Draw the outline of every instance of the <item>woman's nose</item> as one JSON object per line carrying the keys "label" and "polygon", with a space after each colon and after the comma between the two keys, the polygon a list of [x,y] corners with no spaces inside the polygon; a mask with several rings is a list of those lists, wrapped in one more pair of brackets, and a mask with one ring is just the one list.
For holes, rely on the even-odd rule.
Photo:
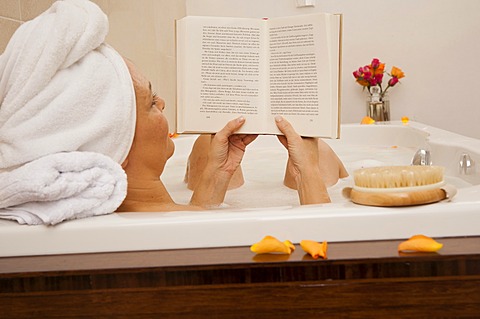
{"label": "woman's nose", "polygon": [[165,108],[165,102],[162,98],[158,97],[157,98],[156,104],[161,111],[163,111]]}

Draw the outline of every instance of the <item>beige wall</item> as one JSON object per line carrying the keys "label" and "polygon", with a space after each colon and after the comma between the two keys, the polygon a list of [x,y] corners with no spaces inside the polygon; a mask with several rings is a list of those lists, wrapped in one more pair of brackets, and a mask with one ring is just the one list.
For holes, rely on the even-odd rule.
{"label": "beige wall", "polygon": [[174,27],[175,20],[184,16],[185,12],[185,6],[184,1],[176,0],[109,0],[108,5],[108,13],[110,24],[110,31],[106,41],[117,49],[120,53],[133,61],[152,83],[153,90],[166,101],[166,115],[170,123],[174,123],[175,117],[174,105],[175,101],[176,75]]}
{"label": "beige wall", "polygon": [[[0,0],[0,52],[3,52],[10,38],[21,23],[32,19],[45,10],[56,0]],[[100,5],[104,11],[108,8],[108,0],[98,0],[92,1]]]}
{"label": "beige wall", "polygon": [[412,120],[480,139],[480,89],[480,43],[478,34],[480,30],[480,0],[474,0],[321,0],[317,0],[315,7],[297,8],[295,0],[186,0],[187,15],[268,17],[298,14],[305,14],[321,11],[343,13],[342,100],[342,123],[358,123],[365,114],[365,92],[354,80],[351,72],[368,63],[375,57],[386,63],[388,72],[393,65],[401,68],[406,75],[399,85],[390,91],[391,119],[397,120],[406,115]]}
{"label": "beige wall", "polygon": [[[480,139],[480,129],[478,122],[480,115],[480,94],[478,76],[480,72],[480,44],[477,34],[480,29],[480,0],[445,0],[441,1],[425,0],[343,0],[322,0],[313,8],[295,8],[295,1],[291,0],[93,0],[109,15],[111,27],[107,41],[124,55],[133,60],[152,82],[155,91],[166,100],[167,108],[166,112],[170,122],[175,118],[173,108],[175,97],[174,20],[188,13],[195,15],[257,16],[306,13],[315,11],[340,12],[344,14],[343,64],[342,85],[342,123],[359,122],[364,115],[364,94],[351,75],[353,70],[367,63],[374,57],[381,58],[389,67],[393,64],[402,68],[407,76],[391,95],[392,119],[408,116],[413,120]],[[12,34],[21,23],[34,17],[49,7],[55,0],[0,0],[0,53],[4,49]],[[374,19],[364,19],[371,14],[371,8],[377,8],[382,12]]]}
{"label": "beige wall", "polygon": [[[110,31],[107,37],[107,42],[114,47],[123,55],[132,60],[143,73],[151,80],[154,91],[166,101],[166,113],[170,122],[174,121],[174,111],[173,106],[175,102],[175,62],[174,21],[184,15],[185,9],[184,1],[170,0],[91,0],[99,5],[109,17],[110,25]],[[0,0],[0,53],[3,52],[9,40],[17,28],[24,22],[32,19],[47,9],[56,0]]]}

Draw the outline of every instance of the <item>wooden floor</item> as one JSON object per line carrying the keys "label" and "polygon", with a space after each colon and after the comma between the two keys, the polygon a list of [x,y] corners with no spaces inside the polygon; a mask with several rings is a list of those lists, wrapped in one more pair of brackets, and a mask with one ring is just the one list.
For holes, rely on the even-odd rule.
{"label": "wooden floor", "polygon": [[292,255],[253,255],[248,247],[89,254],[0,258],[0,318],[241,318],[476,318],[480,318],[480,237],[463,238],[435,238],[445,246],[437,253],[398,254],[397,249],[398,241],[329,243],[328,260],[314,260],[298,247]]}

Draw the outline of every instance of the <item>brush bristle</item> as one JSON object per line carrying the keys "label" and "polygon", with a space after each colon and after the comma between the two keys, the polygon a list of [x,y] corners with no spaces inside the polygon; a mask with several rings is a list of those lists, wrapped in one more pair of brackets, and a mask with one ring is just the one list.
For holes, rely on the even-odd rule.
{"label": "brush bristle", "polygon": [[354,180],[355,186],[367,188],[389,188],[412,187],[429,185],[443,182],[444,167],[438,166],[384,166],[382,167],[375,167],[359,169],[354,172]]}

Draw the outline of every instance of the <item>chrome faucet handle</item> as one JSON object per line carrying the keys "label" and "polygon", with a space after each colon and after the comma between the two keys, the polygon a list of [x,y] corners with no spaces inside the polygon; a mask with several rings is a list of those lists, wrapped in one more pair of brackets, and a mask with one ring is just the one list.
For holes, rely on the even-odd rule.
{"label": "chrome faucet handle", "polygon": [[460,174],[466,175],[471,174],[474,169],[475,162],[474,161],[469,154],[465,153],[463,153],[460,158],[459,164]]}
{"label": "chrome faucet handle", "polygon": [[432,165],[431,153],[429,150],[423,149],[419,149],[414,155],[413,159],[412,160],[412,165],[420,165],[427,166]]}

